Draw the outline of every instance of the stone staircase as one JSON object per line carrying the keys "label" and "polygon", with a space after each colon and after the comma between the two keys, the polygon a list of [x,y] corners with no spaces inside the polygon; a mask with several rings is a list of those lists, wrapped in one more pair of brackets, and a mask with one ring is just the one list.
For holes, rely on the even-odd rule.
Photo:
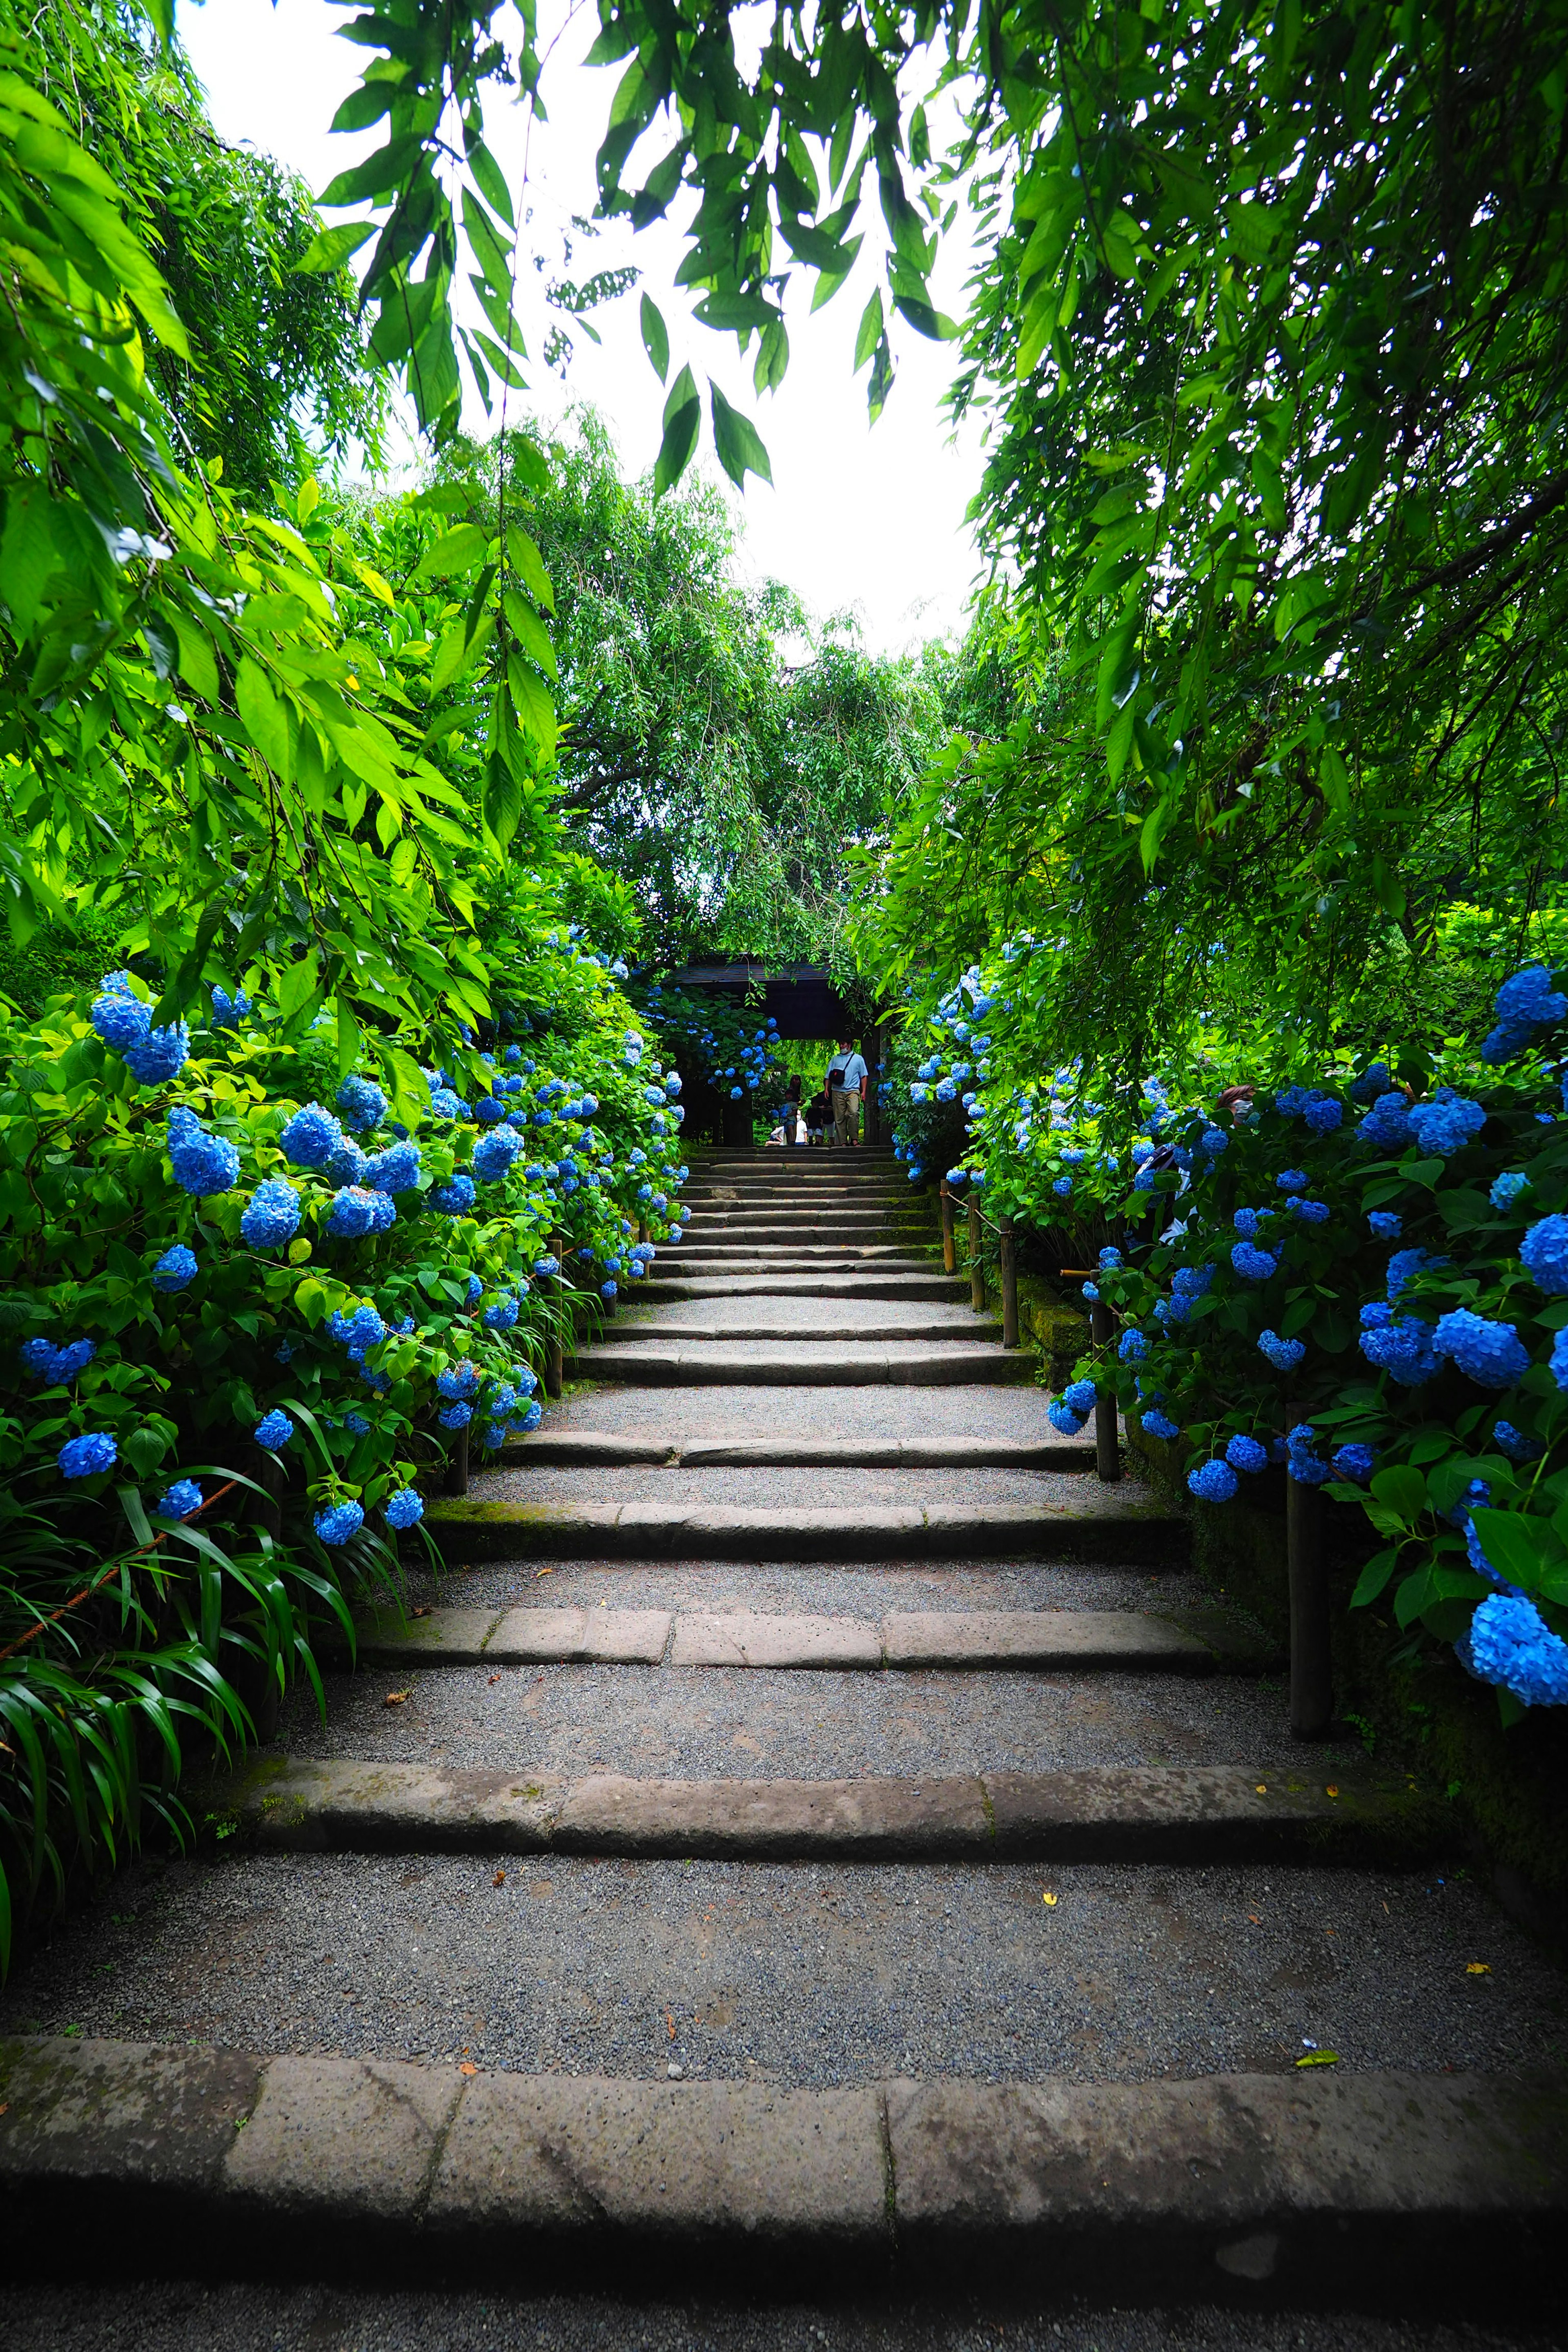
{"label": "stone staircase", "polygon": [[1357,1741],[1292,1747],[1270,1643],[1191,1570],[1185,1526],[1134,1479],[1101,1486],[1088,1445],[1053,1433],[1032,1369],[944,1275],[889,1154],[695,1152],[687,1234],[575,1363],[566,1399],[537,1433],[426,1516],[446,1570],[362,1630],[359,1672],[329,1678],[324,1714],[295,1703],[275,1748],[215,1795],[200,1854],[133,1869],[16,1973],[0,2015],[0,2234],[19,2271],[91,2200],[93,2261],[133,2267],[193,2237],[218,2274],[490,2278],[615,2289],[623,2315],[595,2340],[640,2344],[639,2297],[658,2291],[862,2296],[969,2283],[1024,2295],[1464,2304],[1546,2293],[1568,2204],[1568,2105],[1555,2064],[1561,1981],[1445,1860],[1444,1811],[1412,1775],[1375,1770]]}

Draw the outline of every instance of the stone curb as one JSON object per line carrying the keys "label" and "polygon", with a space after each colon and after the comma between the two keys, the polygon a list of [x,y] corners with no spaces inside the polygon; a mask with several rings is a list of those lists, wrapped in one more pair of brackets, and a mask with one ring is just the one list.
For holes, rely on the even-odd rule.
{"label": "stone curb", "polygon": [[1090,1442],[1057,1436],[1040,1441],[973,1438],[955,1441],[826,1439],[658,1439],[595,1433],[552,1432],[547,1427],[542,1433],[507,1444],[498,1456],[501,1468],[601,1466],[731,1467],[816,1467],[838,1464],[856,1468],[1005,1468],[1064,1472],[1094,1467],[1095,1451]]}
{"label": "stone curb", "polygon": [[442,2273],[603,2278],[605,2258],[635,2256],[692,2290],[710,2285],[717,2264],[750,2285],[798,2292],[801,2259],[868,2286],[982,2270],[1039,2292],[1098,2281],[1210,2295],[1238,2285],[1300,2301],[1374,2282],[1465,2305],[1464,2280],[1479,2261],[1488,2310],[1551,2289],[1568,2210],[1568,2084],[1477,2075],[1239,2075],[1092,2086],[899,2081],[817,2092],[746,2084],[486,2074],[394,2063],[38,2038],[0,2042],[0,2241],[10,2276],[52,2269],[68,2242],[73,2272],[160,2273],[176,2252],[181,2273],[411,2279]]}
{"label": "stone curb", "polygon": [[1042,1505],[909,1506],[855,1509],[653,1504],[534,1504],[468,1497],[433,1500],[422,1524],[449,1568],[514,1559],[706,1558],[790,1561],[995,1558],[1047,1558],[1081,1565],[1182,1569],[1188,1556],[1189,1531],[1184,1520],[1154,1506],[1110,1507],[1087,1512]]}
{"label": "stone curb", "polygon": [[973,1321],[941,1322],[933,1319],[923,1324],[868,1323],[847,1330],[838,1325],[812,1328],[760,1319],[747,1326],[702,1326],[683,1322],[650,1321],[645,1324],[625,1319],[616,1327],[616,1348],[637,1341],[714,1343],[766,1342],[860,1346],[872,1343],[914,1345],[956,1341],[966,1344],[1001,1344],[1002,1326],[994,1320],[977,1318]]}
{"label": "stone curb", "polygon": [[583,1380],[624,1381],[637,1385],[738,1386],[1009,1385],[1032,1382],[1036,1360],[1032,1353],[987,1350],[972,1344],[955,1344],[943,1349],[898,1348],[884,1342],[858,1348],[849,1345],[813,1360],[793,1351],[747,1358],[729,1353],[722,1344],[704,1343],[692,1351],[645,1343],[624,1348],[612,1345],[588,1349],[574,1359],[571,1377]]}
{"label": "stone curb", "polygon": [[[1221,1658],[1215,1648],[1163,1618],[1131,1612],[891,1612],[878,1620],[757,1612],[704,1612],[537,1606],[437,1608],[412,1621],[388,1611],[360,1629],[359,1660],[403,1670],[416,1662],[452,1666],[563,1663],[667,1663],[675,1667],[781,1669],[902,1669],[1210,1672]],[[1233,1671],[1259,1671],[1263,1661],[1230,1651],[1222,1660]]]}
{"label": "stone curb", "polygon": [[1028,1860],[1377,1860],[1411,1864],[1434,1850],[1446,1818],[1412,1792],[1345,1779],[1331,1799],[1322,1783],[1234,1766],[1106,1768],[1049,1772],[820,1780],[646,1780],[596,1773],[574,1781],[548,1773],[277,1757],[261,1759],[208,1793],[206,1819],[234,1824],[258,1846],[283,1852],[568,1853],[638,1859],[704,1856],[755,1861],[802,1858]]}
{"label": "stone curb", "polygon": [[689,1276],[656,1262],[637,1294],[643,1298],[718,1298],[741,1297],[820,1297],[921,1301],[952,1300],[957,1297],[954,1279],[941,1273],[870,1274],[857,1271],[831,1280],[820,1274],[756,1272]]}

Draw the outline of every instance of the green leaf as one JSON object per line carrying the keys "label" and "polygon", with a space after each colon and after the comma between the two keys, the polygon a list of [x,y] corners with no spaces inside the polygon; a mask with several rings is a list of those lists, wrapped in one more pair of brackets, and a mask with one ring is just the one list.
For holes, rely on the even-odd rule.
{"label": "green leaf", "polygon": [[745,475],[749,470],[772,484],[771,466],[766,449],[751,421],[732,407],[716,383],[710,380],[712,426],[716,451],[725,470],[738,488],[743,489]]}
{"label": "green leaf", "polygon": [[416,582],[434,576],[470,572],[485,562],[489,545],[486,532],[474,523],[463,523],[446,533],[426,552],[413,576]]}
{"label": "green leaf", "polygon": [[514,522],[508,525],[506,536],[507,553],[513,568],[521,578],[530,595],[547,610],[554,612],[553,592],[537,544],[521,525]]}
{"label": "green leaf", "polygon": [[533,608],[512,589],[503,592],[503,608],[507,622],[522,650],[552,680],[558,677],[556,656],[550,638]]}
{"label": "green leaf", "polygon": [[1366,1606],[1375,1601],[1384,1590],[1393,1573],[1397,1561],[1397,1549],[1389,1546],[1373,1556],[1363,1568],[1352,1593],[1351,1606],[1355,1607]]}
{"label": "green leaf", "polygon": [[1549,1571],[1561,1566],[1567,1554],[1562,1541],[1544,1518],[1486,1507],[1472,1512],[1472,1522],[1484,1556],[1495,1570],[1527,1592],[1535,1592]]}
{"label": "green leaf", "polygon": [[854,372],[858,373],[874,353],[884,329],[884,313],[880,289],[875,289],[868,302],[858,331],[854,356]]}
{"label": "green leaf", "polygon": [[1371,1481],[1371,1492],[1377,1501],[1395,1515],[1402,1524],[1414,1527],[1428,1508],[1429,1500],[1426,1481],[1419,1471],[1407,1465],[1396,1465],[1375,1472]]}
{"label": "green leaf", "polygon": [[963,331],[958,323],[926,302],[900,294],[894,297],[895,309],[921,334],[931,341],[951,341],[958,339]]}
{"label": "green leaf", "polygon": [[240,661],[236,682],[236,700],[252,745],[277,774],[286,778],[292,774],[288,726],[283,708],[261,667],[248,653]]}
{"label": "green leaf", "polygon": [[667,399],[663,414],[663,436],[655,467],[654,483],[656,498],[660,497],[679,479],[692,454],[700,426],[700,400],[689,366],[684,364]]}
{"label": "green leaf", "polygon": [[320,230],[293,268],[293,274],[328,274],[338,269],[375,234],[375,223],[342,224]]}
{"label": "green leaf", "polygon": [[669,358],[668,336],[661,311],[646,291],[641,298],[639,313],[642,336],[648,359],[662,383],[667,378]]}

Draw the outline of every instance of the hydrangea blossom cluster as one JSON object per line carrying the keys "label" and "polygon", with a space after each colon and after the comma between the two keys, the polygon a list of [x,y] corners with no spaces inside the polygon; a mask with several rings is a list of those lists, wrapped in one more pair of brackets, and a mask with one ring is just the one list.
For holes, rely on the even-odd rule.
{"label": "hydrangea blossom cluster", "polygon": [[1496,1024],[1480,1047],[1483,1059],[1495,1066],[1513,1059],[1531,1043],[1538,1029],[1562,1020],[1568,1008],[1568,996],[1551,988],[1552,975],[1544,965],[1531,965],[1513,974],[1500,986],[1494,1003]]}

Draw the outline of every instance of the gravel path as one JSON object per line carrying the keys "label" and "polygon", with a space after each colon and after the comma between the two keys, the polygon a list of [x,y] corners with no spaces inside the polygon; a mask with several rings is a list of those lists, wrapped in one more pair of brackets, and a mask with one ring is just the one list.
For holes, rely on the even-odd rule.
{"label": "gravel path", "polygon": [[13,2352],[491,2352],[526,2345],[531,2352],[1561,2352],[1559,2331],[1449,2326],[1441,2321],[1311,2312],[1258,2312],[1201,2306],[1176,2313],[1058,2302],[893,2300],[762,2306],[548,2295],[455,2285],[421,2293],[160,2282],[128,2288],[10,2287],[6,2298],[6,2333]]}
{"label": "gravel path", "polygon": [[809,1332],[847,1339],[860,1328],[928,1329],[938,1327],[959,1339],[983,1337],[995,1318],[976,1316],[966,1301],[844,1300],[792,1297],[677,1300],[658,1304],[639,1293],[636,1308],[616,1318],[613,1328],[618,1339],[637,1330],[678,1331],[710,1328],[739,1331],[762,1324],[781,1330]]}
{"label": "gravel path", "polygon": [[[1156,1609],[1164,1613],[1214,1609],[1214,1595],[1187,1572],[1048,1564],[1040,1561],[846,1566],[830,1563],[647,1562],[610,1560],[562,1562],[557,1566],[503,1562],[407,1580],[410,1601],[456,1607],[526,1603],[564,1606],[654,1607],[717,1612],[748,1608],[808,1614],[879,1616],[892,1610],[988,1609]],[[1235,1622],[1263,1640],[1237,1611]]]}
{"label": "gravel path", "polygon": [[547,1427],[683,1440],[699,1437],[817,1436],[837,1438],[1004,1437],[1042,1442],[1054,1436],[1047,1413],[1048,1391],[1028,1383],[995,1388],[960,1385],[930,1389],[877,1384],[866,1387],[800,1388],[768,1392],[765,1411],[760,1409],[756,1391],[725,1385],[649,1389],[622,1383],[574,1382],[561,1402],[548,1410]]}
{"label": "gravel path", "polygon": [[808,1865],[466,1857],[226,1854],[132,1870],[11,1983],[0,2010],[5,2026],[260,2050],[366,2054],[520,2069],[659,2076],[673,2061],[696,2074],[817,2086],[895,2075],[1100,2081],[1289,2068],[1307,2040],[1335,2050],[1347,2068],[1538,2070],[1563,2062],[1563,1983],[1472,1885],[1448,1872],[1414,1878],[1344,1869]]}
{"label": "gravel path", "polygon": [[[304,1696],[289,1708],[282,1734],[292,1755],[539,1770],[577,1777],[596,1770],[674,1779],[847,1779],[1142,1764],[1243,1763],[1259,1770],[1301,1772],[1301,1750],[1289,1740],[1278,1686],[1232,1676],[1009,1672],[719,1669],[576,1664],[494,1668],[409,1664],[328,1679],[326,1723]],[[1356,1743],[1314,1750],[1309,1770],[1330,1780],[1363,1759]],[[391,1685],[412,1693],[395,1707],[384,1703]]]}
{"label": "gravel path", "polygon": [[[1087,1471],[847,1468],[835,1463],[832,1467],[689,1469],[658,1465],[481,1471],[472,1477],[469,1492],[472,1499],[555,1506],[575,1503],[654,1502],[674,1508],[692,1504],[757,1508],[839,1507],[850,1516],[857,1508],[1004,1504],[1045,1506],[1084,1517],[1161,1507],[1155,1490],[1134,1479],[1106,1486]],[[793,1418],[786,1403],[777,1414],[771,1435],[795,1437]]]}

